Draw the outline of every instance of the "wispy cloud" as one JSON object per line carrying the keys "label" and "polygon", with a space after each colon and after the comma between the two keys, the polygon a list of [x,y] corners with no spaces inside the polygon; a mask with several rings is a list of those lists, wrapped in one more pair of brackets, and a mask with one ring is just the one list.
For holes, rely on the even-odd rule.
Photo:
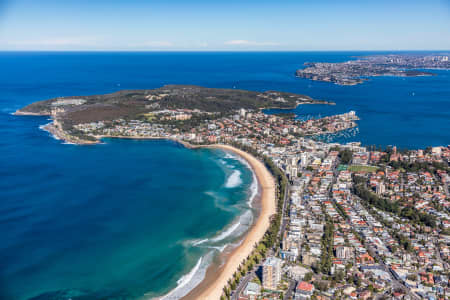
{"label": "wispy cloud", "polygon": [[245,40],[229,40],[231,41],[227,41],[223,44],[230,46],[276,46],[280,45],[279,43],[271,42],[260,42]]}
{"label": "wispy cloud", "polygon": [[91,37],[85,36],[87,37],[56,37],[37,39],[11,40],[0,39],[0,47],[7,49],[21,49],[44,50],[64,50],[68,49],[83,50],[100,50],[104,49],[123,50],[157,50],[170,49],[175,47],[174,43],[167,41],[153,41],[125,42],[118,44],[114,44],[114,42],[107,38]]}
{"label": "wispy cloud", "polygon": [[148,48],[155,47],[173,47],[174,45],[172,42],[168,41],[146,41],[148,42],[143,42],[143,43],[138,45],[138,46],[145,47],[150,47]]}
{"label": "wispy cloud", "polygon": [[81,46],[90,46],[94,45],[98,43],[98,39],[94,37],[57,37],[53,38],[47,38],[36,40],[38,39],[30,40],[18,40],[6,41],[5,43],[12,46],[29,46],[52,47],[58,47]]}

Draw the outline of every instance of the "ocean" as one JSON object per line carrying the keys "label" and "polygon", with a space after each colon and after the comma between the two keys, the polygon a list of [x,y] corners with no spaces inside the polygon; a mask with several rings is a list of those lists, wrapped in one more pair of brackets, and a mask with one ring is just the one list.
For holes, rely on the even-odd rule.
{"label": "ocean", "polygon": [[11,116],[14,111],[31,102],[54,97],[108,93],[123,89],[151,89],[167,84],[194,84],[208,87],[235,88],[260,91],[277,90],[306,94],[318,99],[333,101],[338,105],[303,105],[294,110],[298,118],[310,118],[355,110],[360,119],[357,130],[326,139],[343,142],[360,141],[365,145],[396,145],[400,148],[420,148],[450,144],[450,71],[435,70],[436,77],[378,77],[358,86],[342,86],[296,78],[293,73],[307,61],[339,62],[374,52],[321,52],[157,53],[84,52],[80,53],[28,52],[2,52],[0,62],[3,71],[0,75],[0,147],[0,288],[0,299],[88,299],[97,298],[120,299],[143,299],[170,293],[167,299],[178,298],[200,280],[207,265],[224,246],[241,236],[257,212],[249,207],[249,199],[254,193],[255,186],[252,173],[242,161],[224,151],[203,149],[192,150],[170,141],[155,141],[106,139],[103,144],[92,146],[66,145],[39,128],[50,121],[45,117]]}

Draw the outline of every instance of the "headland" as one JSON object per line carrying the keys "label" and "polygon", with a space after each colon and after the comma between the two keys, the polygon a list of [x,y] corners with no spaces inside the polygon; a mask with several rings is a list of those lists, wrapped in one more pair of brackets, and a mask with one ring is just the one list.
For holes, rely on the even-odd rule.
{"label": "headland", "polygon": [[209,89],[193,86],[165,86],[160,89],[150,90],[123,91],[107,95],[50,99],[46,101],[37,102],[17,111],[17,115],[50,115],[53,121],[43,128],[58,138],[70,143],[79,144],[97,144],[104,138],[154,139],[167,139],[176,141],[189,148],[215,148],[232,152],[246,160],[254,172],[260,187],[261,210],[257,219],[239,245],[224,258],[224,264],[220,266],[211,266],[205,280],[196,288],[186,295],[184,299],[219,299],[228,283],[234,276],[239,267],[253,251],[255,247],[263,238],[270,228],[271,242],[278,225],[274,227],[272,218],[277,212],[275,193],[275,181],[263,162],[245,151],[235,148],[232,144],[248,145],[259,141],[281,146],[290,144],[292,139],[319,134],[333,133],[355,127],[358,118],[354,112],[306,121],[300,121],[285,115],[266,115],[261,110],[271,108],[294,108],[299,105],[315,103],[330,104],[330,102],[315,100],[307,96],[273,91],[261,93],[236,90]]}

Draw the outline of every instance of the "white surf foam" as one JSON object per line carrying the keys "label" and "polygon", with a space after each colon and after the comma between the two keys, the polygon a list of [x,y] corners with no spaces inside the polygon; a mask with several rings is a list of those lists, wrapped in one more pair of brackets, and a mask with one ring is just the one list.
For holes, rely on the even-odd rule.
{"label": "white surf foam", "polygon": [[51,137],[56,140],[61,140],[60,138],[53,134],[49,131],[45,129],[45,126],[52,124],[52,122],[42,125],[39,126],[39,129],[48,133],[50,137]]}
{"label": "white surf foam", "polygon": [[[226,153],[225,158],[237,160],[247,167],[252,173],[252,183],[250,187],[251,193],[247,202],[249,207],[252,207],[252,203],[258,192],[258,182],[255,174],[249,163],[244,159],[241,157],[237,155],[231,154],[227,152]],[[232,179],[231,177],[236,173],[232,172],[234,173],[229,177],[226,185],[225,186],[228,187],[227,185],[230,181]],[[241,182],[239,184],[243,182],[241,180]],[[240,175],[239,178],[240,180]]]}
{"label": "white surf foam", "polygon": [[252,211],[248,210],[246,212],[239,217],[238,221],[233,224],[220,233],[219,235],[211,239],[211,242],[217,242],[225,239],[231,236],[231,235],[235,235],[236,236],[242,234],[250,225],[253,217],[251,212]]}
{"label": "white surf foam", "polygon": [[226,159],[230,159],[231,158],[232,159],[236,159],[236,156],[233,155],[228,152],[225,152],[225,157]]}
{"label": "white surf foam", "polygon": [[231,206],[225,205],[222,203],[225,201],[224,197],[213,191],[206,191],[205,194],[213,198],[214,204],[216,207],[224,211],[229,211],[230,213],[233,209]]}
{"label": "white surf foam", "polygon": [[237,170],[236,170],[232,172],[232,173],[228,178],[225,184],[225,187],[228,188],[233,188],[239,186],[242,182],[241,176],[241,172]]}
{"label": "white surf foam", "polygon": [[187,294],[203,280],[205,276],[207,268],[212,261],[213,251],[212,251],[199,259],[193,269],[188,273],[182,276],[177,282],[177,287],[175,288],[167,294],[158,299],[165,300],[175,300],[181,298]]}
{"label": "white surf foam", "polygon": [[52,122],[45,124],[39,126],[39,130],[40,129],[44,131],[48,131],[45,129],[45,126],[50,125]]}
{"label": "white surf foam", "polygon": [[210,246],[206,247],[209,248],[214,249],[220,252],[223,252],[224,250],[228,245],[229,244],[224,244],[226,245],[218,246]]}
{"label": "white surf foam", "polygon": [[217,242],[222,240],[228,237],[229,236],[239,227],[240,223],[239,221],[229,227],[224,231],[220,233],[217,237],[211,239],[212,242]]}
{"label": "white surf foam", "polygon": [[247,203],[249,207],[252,207],[253,201],[258,193],[258,182],[255,174],[252,170],[252,182],[250,188],[251,193],[250,195]]}
{"label": "white surf foam", "polygon": [[208,241],[208,239],[205,239],[197,241],[192,244],[193,246],[197,246],[202,244]]}
{"label": "white surf foam", "polygon": [[228,243],[221,245],[217,245],[217,243],[226,239],[230,237],[237,237],[241,235],[248,230],[251,225],[253,221],[253,215],[251,210],[247,210],[241,215],[240,215],[237,221],[216,236],[210,239],[206,239],[198,240],[191,242],[192,246],[208,248],[219,250],[221,252],[229,245]]}
{"label": "white surf foam", "polygon": [[234,236],[239,236],[246,232],[251,225],[253,221],[253,214],[251,210],[246,210],[239,218],[239,227],[231,234]]}
{"label": "white surf foam", "polygon": [[160,299],[168,299],[166,300],[173,299],[179,299],[179,297],[178,292],[184,288],[193,278],[195,274],[199,269],[202,261],[202,257],[201,256],[197,263],[192,270],[188,273],[182,276],[177,282],[177,287],[173,290],[163,297]]}
{"label": "white surf foam", "polygon": [[225,157],[226,158],[232,159],[236,160],[240,162],[246,166],[251,169],[250,165],[249,164],[245,159],[238,155],[234,154],[229,154],[227,153]]}

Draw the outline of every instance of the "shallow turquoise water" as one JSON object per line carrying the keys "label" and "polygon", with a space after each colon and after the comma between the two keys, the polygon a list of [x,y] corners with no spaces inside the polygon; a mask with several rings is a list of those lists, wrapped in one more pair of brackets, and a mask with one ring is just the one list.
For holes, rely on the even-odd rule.
{"label": "shallow turquoise water", "polygon": [[[195,266],[200,257],[211,251],[218,251],[207,247],[208,243],[192,246],[194,242],[204,238],[217,236],[235,217],[247,208],[248,188],[252,181],[251,171],[240,162],[217,150],[191,150],[170,141],[107,140],[105,145],[85,146],[65,145],[49,137],[47,133],[36,129],[42,118],[32,118],[23,120],[31,125],[27,135],[16,139],[14,144],[8,145],[10,156],[0,158],[2,168],[0,188],[0,227],[3,237],[0,249],[3,264],[0,271],[3,299],[23,299],[38,296],[42,299],[62,299],[68,296],[95,298],[137,298],[145,294],[149,296],[164,293],[176,286],[177,280]],[[241,172],[234,183],[227,180],[234,172]],[[222,245],[228,241],[223,238],[214,245]]]}
{"label": "shallow turquoise water", "polygon": [[[164,294],[176,286],[179,279],[197,265],[199,258],[229,242],[233,235],[217,241],[212,241],[246,209],[252,178],[250,171],[238,161],[218,151],[186,149],[172,142],[109,140],[103,145],[84,147],[62,144],[38,128],[48,120],[41,117],[17,117],[9,114],[31,102],[54,97],[108,93],[123,89],[144,89],[160,87],[165,84],[195,84],[210,87],[250,89],[258,91],[275,90],[307,94],[316,98],[335,101],[337,106],[299,106],[295,111],[301,118],[345,112],[352,109],[361,117],[357,134],[340,139],[346,141],[361,141],[365,144],[386,145],[415,148],[450,144],[450,71],[436,71],[439,76],[402,78],[380,77],[358,86],[341,86],[295,78],[294,71],[308,61],[340,62],[368,52],[188,53],[3,53],[0,58],[0,154],[0,299],[23,299],[39,296],[44,299],[139,298],[149,292],[148,296]],[[236,170],[241,171],[241,184],[233,188],[226,188],[227,181]]]}

